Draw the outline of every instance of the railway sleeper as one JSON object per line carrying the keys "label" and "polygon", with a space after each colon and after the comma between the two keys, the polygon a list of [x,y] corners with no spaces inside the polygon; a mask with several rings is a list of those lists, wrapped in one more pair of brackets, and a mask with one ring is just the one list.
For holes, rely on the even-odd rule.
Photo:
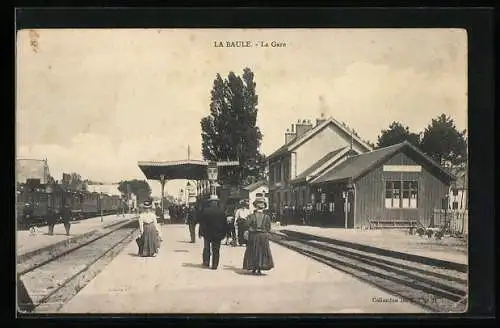
{"label": "railway sleeper", "polygon": [[[415,284],[415,282],[411,280],[402,278],[396,276],[388,275],[382,270],[372,270],[369,268],[350,263],[347,261],[342,261],[333,257],[309,250],[304,249],[304,247],[293,245],[289,242],[280,241],[280,243],[301,253],[327,263],[324,263],[343,271],[352,274],[357,277],[372,283],[376,282],[377,287],[385,289],[393,293],[395,285],[399,285],[405,291],[405,295],[400,295],[409,299],[416,299],[413,295],[417,294],[421,295],[418,297],[432,298],[436,294],[440,297],[448,299],[451,301],[456,301],[463,297],[463,295],[458,295],[437,289],[433,286],[426,286],[426,284]],[[428,304],[422,304],[422,302],[416,302],[418,303],[429,308]]]}
{"label": "railway sleeper", "polygon": [[[395,271],[400,271],[404,268],[406,274],[428,280],[431,277],[445,281],[452,286],[458,289],[467,284],[467,280],[460,277],[462,273],[450,270],[440,270],[437,273],[435,268],[427,266],[424,264],[396,259],[390,259],[386,257],[356,250],[349,249],[340,246],[326,245],[322,242],[310,241],[305,241],[304,243],[320,249],[338,254],[342,256],[347,256],[355,258],[366,263],[373,263],[373,265],[385,268],[389,268]],[[407,263],[417,264],[421,267],[405,264]],[[444,288],[448,288],[447,284]]]}
{"label": "railway sleeper", "polygon": [[[25,312],[47,311],[47,309],[57,310],[66,301],[75,295],[82,287],[80,281],[92,267],[99,263],[100,260],[108,254],[112,254],[111,259],[118,252],[117,248],[126,241],[127,244],[132,238],[136,228],[128,228],[123,230],[119,229],[114,230],[112,234],[108,234],[86,245],[90,250],[81,247],[76,249],[60,258],[56,261],[52,261],[25,274],[19,277],[20,284],[26,292],[22,301],[18,307]],[[81,252],[80,257],[75,254],[76,252]],[[95,277],[99,270],[94,274],[91,278]]]}
{"label": "railway sleeper", "polygon": [[[427,279],[423,277],[409,274],[402,270],[395,270],[392,268],[385,266],[379,266],[369,261],[362,261],[357,258],[333,253],[328,251],[319,250],[326,254],[317,253],[319,256],[323,256],[328,259],[337,260],[333,258],[336,256],[344,259],[343,263],[354,268],[358,268],[372,274],[380,274],[385,277],[393,279],[400,283],[413,285],[429,292],[434,292],[443,297],[462,297],[466,294],[464,290],[454,288],[442,283]],[[317,252],[313,247],[309,247],[312,248],[312,252]]]}
{"label": "railway sleeper", "polygon": [[312,240],[320,242],[324,242],[333,245],[346,247],[379,255],[420,263],[439,268],[456,271],[467,274],[468,272],[468,268],[466,264],[459,263],[438,259],[431,258],[392,250],[385,249],[373,246],[365,245],[347,241],[313,235],[306,233],[289,230],[280,230],[281,236],[286,236],[286,238],[294,238],[301,241],[308,240]]}

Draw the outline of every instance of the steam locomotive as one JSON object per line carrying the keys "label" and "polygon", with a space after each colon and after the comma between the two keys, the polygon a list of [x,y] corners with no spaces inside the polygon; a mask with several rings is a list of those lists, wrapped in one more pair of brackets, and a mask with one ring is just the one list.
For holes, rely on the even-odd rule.
{"label": "steam locomotive", "polygon": [[48,214],[52,212],[61,220],[60,216],[58,215],[65,204],[69,205],[72,215],[72,220],[79,220],[102,215],[114,214],[126,210],[126,203],[122,200],[120,196],[103,194],[92,192],[65,189],[64,187],[59,184],[48,186],[33,186],[26,184],[22,184],[17,186],[16,195],[16,217],[19,229],[27,229],[33,226],[41,226],[47,224]]}

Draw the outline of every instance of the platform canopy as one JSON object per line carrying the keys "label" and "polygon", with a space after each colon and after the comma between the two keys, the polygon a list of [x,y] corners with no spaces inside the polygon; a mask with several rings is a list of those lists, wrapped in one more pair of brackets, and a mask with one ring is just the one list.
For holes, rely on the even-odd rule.
{"label": "platform canopy", "polygon": [[[209,167],[209,161],[194,160],[183,160],[181,161],[142,161],[138,162],[138,165],[148,180],[161,180],[161,175],[163,175],[165,180],[187,179],[190,180],[208,180],[207,168]],[[216,163],[218,168],[219,174],[224,174],[224,169],[240,165],[238,161],[222,161]]]}

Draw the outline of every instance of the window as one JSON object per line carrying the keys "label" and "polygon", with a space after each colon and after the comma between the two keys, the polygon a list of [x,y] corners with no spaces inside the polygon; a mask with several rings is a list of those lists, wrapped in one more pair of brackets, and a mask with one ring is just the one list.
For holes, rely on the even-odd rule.
{"label": "window", "polygon": [[269,193],[265,193],[265,197],[269,198],[270,196],[270,194]]}
{"label": "window", "polygon": [[263,197],[263,193],[256,193],[256,197]]}
{"label": "window", "polygon": [[456,210],[456,208],[457,210],[459,206],[457,205],[459,205],[457,201],[454,201],[452,204],[452,209]]}
{"label": "window", "polygon": [[458,194],[458,189],[456,188],[452,188],[452,192],[454,196],[457,196]]}
{"label": "window", "polygon": [[385,208],[417,208],[418,204],[418,181],[386,181],[385,198]]}
{"label": "window", "polygon": [[334,212],[335,206],[334,202],[330,202],[329,205],[329,210],[332,214]]}

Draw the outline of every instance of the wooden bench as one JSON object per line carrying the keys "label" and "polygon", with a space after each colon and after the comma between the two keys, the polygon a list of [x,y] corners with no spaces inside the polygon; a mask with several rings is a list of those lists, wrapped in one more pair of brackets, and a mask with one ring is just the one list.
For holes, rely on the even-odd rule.
{"label": "wooden bench", "polygon": [[418,226],[418,224],[417,220],[382,220],[376,219],[374,220],[369,220],[370,225],[370,229],[384,229],[384,228],[388,229],[392,228],[392,229],[396,228],[397,229],[405,229],[414,228]]}

